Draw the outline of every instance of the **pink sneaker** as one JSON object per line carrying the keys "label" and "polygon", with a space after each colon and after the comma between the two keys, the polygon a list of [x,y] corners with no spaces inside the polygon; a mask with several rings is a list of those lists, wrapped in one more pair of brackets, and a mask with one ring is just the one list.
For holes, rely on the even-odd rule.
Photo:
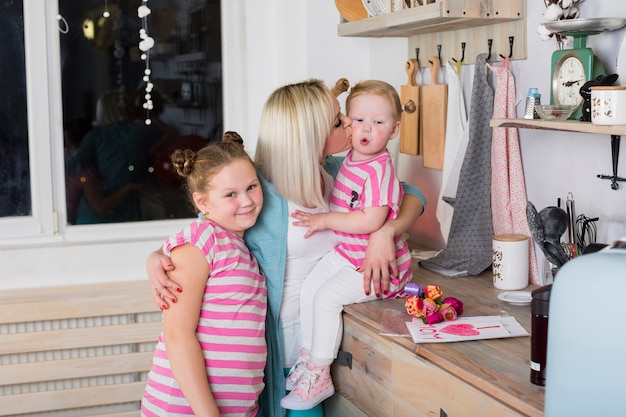
{"label": "pink sneaker", "polygon": [[300,352],[300,355],[296,362],[286,377],[286,390],[289,391],[293,390],[297,385],[298,381],[303,373],[310,358],[310,354],[309,350],[302,348]]}
{"label": "pink sneaker", "polygon": [[330,366],[317,366],[309,362],[304,368],[296,387],[286,396],[282,398],[280,404],[282,408],[294,410],[309,410],[334,394],[334,387],[330,373]]}

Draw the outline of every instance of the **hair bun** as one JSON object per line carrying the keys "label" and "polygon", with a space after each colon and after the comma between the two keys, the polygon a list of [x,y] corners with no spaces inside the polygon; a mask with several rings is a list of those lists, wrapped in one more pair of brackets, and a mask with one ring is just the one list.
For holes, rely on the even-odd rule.
{"label": "hair bun", "polygon": [[188,176],[193,170],[193,169],[197,154],[193,151],[189,149],[177,149],[171,154],[170,159],[174,168],[179,175],[184,178]]}
{"label": "hair bun", "polygon": [[228,141],[236,143],[243,145],[243,140],[239,134],[237,132],[233,131],[228,131],[223,134],[222,141],[224,142]]}

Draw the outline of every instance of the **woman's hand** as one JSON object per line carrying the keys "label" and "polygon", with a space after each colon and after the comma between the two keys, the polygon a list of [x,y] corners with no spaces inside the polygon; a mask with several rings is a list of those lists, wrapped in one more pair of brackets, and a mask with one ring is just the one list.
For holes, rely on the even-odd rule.
{"label": "woman's hand", "polygon": [[370,236],[363,263],[358,271],[363,273],[363,286],[364,292],[367,296],[373,290],[377,297],[388,293],[389,289],[390,276],[397,276],[398,270],[396,259],[396,251],[394,239],[395,233],[395,229],[387,222],[378,230],[370,235]]}
{"label": "woman's hand", "polygon": [[169,302],[175,303],[178,300],[172,291],[182,292],[182,288],[175,282],[170,279],[168,275],[168,271],[172,271],[174,268],[169,257],[163,254],[161,250],[151,252],[147,259],[146,268],[151,286],[154,303],[162,310],[169,308]]}

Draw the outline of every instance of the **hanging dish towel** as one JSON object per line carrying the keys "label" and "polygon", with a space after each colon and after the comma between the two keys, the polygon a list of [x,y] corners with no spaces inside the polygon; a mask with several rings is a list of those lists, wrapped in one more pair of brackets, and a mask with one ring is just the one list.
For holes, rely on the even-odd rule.
{"label": "hanging dish towel", "polygon": [[436,216],[440,224],[440,228],[443,239],[447,244],[454,208],[450,203],[456,196],[459,175],[463,157],[466,150],[469,137],[467,126],[468,122],[460,74],[455,71],[448,61],[445,66],[448,77],[448,102],[446,122],[446,133],[441,188],[436,210]]}
{"label": "hanging dish towel", "polygon": [[[529,275],[532,283],[539,284],[538,271],[533,238],[530,231],[526,214],[527,197],[517,128],[508,128],[498,127],[492,129],[491,161],[492,171],[491,199],[493,228],[496,235],[509,233],[522,234],[529,237]],[[514,77],[510,70],[510,61],[507,56],[499,67],[488,65],[489,69],[493,72],[496,78],[496,88],[493,113],[493,118],[517,118],[516,107],[516,93]]]}
{"label": "hanging dish towel", "polygon": [[469,140],[461,168],[456,196],[452,202],[454,209],[447,246],[433,258],[420,262],[421,266],[445,277],[458,277],[480,274],[492,264],[492,243],[493,231],[490,200],[491,184],[491,129],[489,122],[492,117],[494,93],[489,80],[489,73],[486,62],[486,54],[479,54],[476,59],[474,79],[471,102],[469,126]]}

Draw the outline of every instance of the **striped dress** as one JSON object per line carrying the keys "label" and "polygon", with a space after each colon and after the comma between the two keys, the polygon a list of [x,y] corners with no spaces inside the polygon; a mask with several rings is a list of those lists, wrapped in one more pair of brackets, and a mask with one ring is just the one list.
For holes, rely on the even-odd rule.
{"label": "striped dress", "polygon": [[[345,212],[361,210],[368,207],[390,206],[390,210],[387,219],[396,219],[404,193],[400,182],[397,178],[393,166],[390,154],[386,151],[380,155],[371,159],[356,162],[351,160],[352,151],[349,151],[340,168],[335,181],[330,203],[330,211]],[[369,237],[369,234],[350,234],[336,231],[339,241],[336,251],[356,267],[360,267],[364,259]],[[411,279],[411,258],[406,241],[401,237],[395,238],[397,264],[400,276],[391,278],[389,294],[385,297],[390,298],[397,296]]]}
{"label": "striped dress", "polygon": [[[266,359],[265,323],[267,296],[264,276],[260,274],[257,262],[241,238],[209,221],[196,220],[177,234],[166,241],[163,252],[168,256],[173,248],[188,243],[200,248],[210,266],[210,276],[206,285],[196,334],[203,350],[208,378],[213,395],[218,405],[221,416],[256,416],[258,409],[258,398],[264,386],[263,378]],[[166,343],[161,332],[154,354],[152,368],[149,374],[142,402],[142,416],[151,417],[174,416],[192,416],[193,412],[173,376],[167,354]]]}

